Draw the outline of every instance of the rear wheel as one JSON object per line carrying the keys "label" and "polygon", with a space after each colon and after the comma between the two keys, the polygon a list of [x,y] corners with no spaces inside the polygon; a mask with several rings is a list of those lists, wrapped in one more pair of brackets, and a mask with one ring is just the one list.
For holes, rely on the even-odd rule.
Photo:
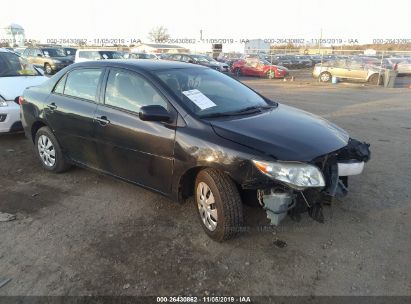
{"label": "rear wheel", "polygon": [[328,72],[324,72],[320,74],[319,78],[321,82],[330,82],[332,77],[332,75]]}
{"label": "rear wheel", "polygon": [[35,145],[36,153],[43,167],[44,168],[49,171],[59,173],[67,170],[70,166],[65,159],[61,149],[54,135],[48,127],[41,127],[37,132],[35,138]]}
{"label": "rear wheel", "polygon": [[382,83],[382,77],[379,76],[379,74],[374,74],[372,75],[371,75],[368,81],[372,84],[377,85]]}
{"label": "rear wheel", "polygon": [[227,175],[214,169],[204,169],[197,176],[195,184],[195,202],[203,229],[211,238],[217,241],[221,241],[229,239],[235,236],[239,231],[243,223],[243,208],[241,199],[239,193],[235,184]]}

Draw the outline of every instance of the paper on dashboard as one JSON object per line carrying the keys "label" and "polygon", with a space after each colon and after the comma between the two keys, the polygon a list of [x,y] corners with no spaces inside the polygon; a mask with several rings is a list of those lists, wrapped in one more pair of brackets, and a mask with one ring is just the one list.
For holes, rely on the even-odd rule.
{"label": "paper on dashboard", "polygon": [[215,106],[217,105],[200,91],[196,89],[192,89],[194,90],[183,91],[182,93],[188,98],[196,105],[202,110],[204,110]]}

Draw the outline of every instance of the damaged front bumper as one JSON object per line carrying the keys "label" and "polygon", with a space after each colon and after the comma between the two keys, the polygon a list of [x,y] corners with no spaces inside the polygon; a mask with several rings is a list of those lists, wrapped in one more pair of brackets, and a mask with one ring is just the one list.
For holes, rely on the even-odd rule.
{"label": "damaged front bumper", "polygon": [[352,139],[350,139],[347,145],[339,150],[314,159],[310,164],[315,166],[320,169],[323,175],[325,183],[325,187],[309,188],[303,189],[280,183],[263,188],[257,189],[257,198],[259,202],[266,211],[268,217],[273,225],[279,225],[288,213],[294,220],[299,220],[301,212],[307,212],[314,219],[320,222],[324,222],[322,207],[324,203],[330,203],[333,197],[344,197],[348,191],[348,176],[357,175],[362,173],[364,167],[364,163],[369,161],[371,152],[370,154],[369,144]]}

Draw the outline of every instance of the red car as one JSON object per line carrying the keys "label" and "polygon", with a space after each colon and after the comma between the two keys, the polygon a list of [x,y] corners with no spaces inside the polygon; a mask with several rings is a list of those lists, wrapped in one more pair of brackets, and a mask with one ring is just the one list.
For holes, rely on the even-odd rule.
{"label": "red car", "polygon": [[283,78],[288,75],[288,70],[284,67],[282,67],[270,64],[268,61],[257,58],[248,58],[242,59],[237,61],[232,64],[231,70],[237,77],[242,75],[247,76],[253,76],[266,77],[270,79],[277,78]]}

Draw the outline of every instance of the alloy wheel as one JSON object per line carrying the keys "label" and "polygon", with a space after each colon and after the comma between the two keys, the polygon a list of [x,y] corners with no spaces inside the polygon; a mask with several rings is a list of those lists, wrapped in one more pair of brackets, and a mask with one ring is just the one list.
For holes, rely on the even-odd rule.
{"label": "alloy wheel", "polygon": [[218,211],[217,210],[214,196],[209,186],[205,182],[200,182],[197,187],[196,193],[197,203],[201,219],[208,230],[213,231],[217,228],[218,215]]}
{"label": "alloy wheel", "polygon": [[273,70],[269,70],[267,73],[268,78],[270,79],[274,79],[275,77],[275,72]]}
{"label": "alloy wheel", "polygon": [[41,135],[38,140],[38,144],[37,144],[40,157],[45,165],[48,167],[52,167],[55,165],[56,161],[56,153],[53,144],[49,138],[45,135]]}
{"label": "alloy wheel", "polygon": [[328,82],[330,79],[330,74],[326,73],[322,73],[320,77],[320,80],[323,82]]}

